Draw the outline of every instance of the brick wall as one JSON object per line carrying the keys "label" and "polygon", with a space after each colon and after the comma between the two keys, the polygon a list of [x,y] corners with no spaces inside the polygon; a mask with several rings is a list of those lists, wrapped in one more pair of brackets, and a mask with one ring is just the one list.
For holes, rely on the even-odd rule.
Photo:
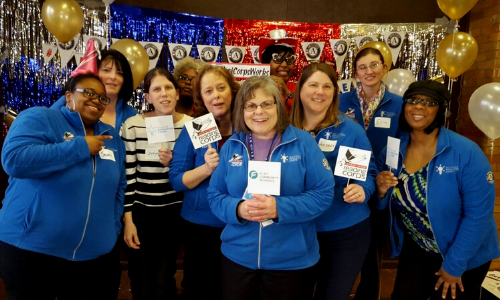
{"label": "brick wall", "polygon": [[[463,74],[463,85],[460,100],[459,120],[457,130],[459,133],[478,143],[490,160],[496,181],[496,198],[494,214],[497,222],[497,226],[500,230],[500,141],[498,138],[494,143],[492,156],[490,140],[473,124],[468,113],[468,104],[470,97],[475,90],[486,83],[495,82],[500,82],[500,0],[479,0],[470,13],[469,33],[476,39],[479,47],[479,52],[476,60],[472,67]],[[492,264],[491,269],[500,269],[500,259],[496,259]]]}

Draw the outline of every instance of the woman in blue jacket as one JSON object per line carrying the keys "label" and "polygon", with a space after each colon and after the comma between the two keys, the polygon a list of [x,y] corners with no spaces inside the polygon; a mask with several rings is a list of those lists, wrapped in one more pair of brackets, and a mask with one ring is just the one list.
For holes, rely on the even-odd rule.
{"label": "woman in blue jacket", "polygon": [[234,99],[240,87],[231,74],[227,69],[206,64],[199,72],[193,83],[194,89],[194,96],[195,118],[212,112],[223,140],[213,142],[210,147],[205,146],[195,150],[185,126],[182,130],[176,142],[170,167],[170,181],[173,188],[178,192],[184,192],[184,198],[181,210],[183,233],[184,251],[183,278],[184,298],[196,300],[205,298],[216,299],[221,299],[220,266],[220,236],[224,223],[211,212],[207,199],[207,189],[211,175],[218,166],[220,149],[233,132],[232,113],[234,105]]}
{"label": "woman in blue jacket", "polygon": [[[401,96],[391,93],[382,81],[383,76],[388,72],[383,56],[377,48],[364,48],[356,54],[353,65],[357,84],[354,90],[348,93],[339,94],[339,110],[357,121],[366,131],[375,159],[387,143],[387,136],[396,137],[398,133],[398,118],[401,111],[402,101]],[[380,270],[382,259],[382,251],[388,237],[384,234],[388,216],[386,211],[378,211],[372,207],[371,217],[372,227],[372,239],[369,251],[362,267],[360,282],[356,291],[356,300],[377,300],[380,296]]]}
{"label": "woman in blue jacket", "polygon": [[0,214],[0,270],[10,299],[95,299],[102,295],[113,267],[105,255],[111,251],[120,232],[126,183],[125,170],[125,148],[119,135],[112,127],[99,121],[109,101],[103,83],[93,74],[83,74],[71,79],[66,96],[67,105],[58,110],[41,107],[30,108],[22,112],[13,123],[6,138],[2,153],[2,165],[10,177],[9,184]]}
{"label": "woman in blue jacket", "polygon": [[[370,158],[370,163],[365,181],[353,180],[348,181],[347,177],[334,176],[335,184],[334,199],[331,207],[316,219],[316,224],[321,256],[318,266],[318,281],[315,294],[315,299],[349,299],[350,293],[367,253],[371,235],[369,215],[370,211],[367,201],[375,189],[375,177],[377,173],[374,160]],[[338,109],[337,81],[334,69],[325,63],[314,63],[304,69],[298,82],[295,99],[291,113],[291,124],[299,128],[306,130],[313,136],[331,166],[335,166],[340,146],[360,149],[370,151],[371,146],[364,130],[352,120],[341,113]]]}
{"label": "woman in blue jacket", "polygon": [[[307,300],[312,298],[314,286],[314,267],[319,258],[319,249],[314,220],[330,206],[332,201],[334,183],[330,166],[311,136],[307,133],[289,125],[286,109],[277,85],[269,76],[248,78],[237,95],[235,106],[235,134],[227,141],[220,154],[219,165],[212,176],[208,192],[210,207],[216,216],[226,224],[222,234],[222,271],[223,299],[229,300],[250,299],[258,299]],[[250,161],[273,162],[272,169],[280,168],[280,177],[279,194],[275,195],[257,193],[247,194],[247,187]]]}
{"label": "woman in blue jacket", "polygon": [[[491,260],[500,256],[496,224],[493,215],[495,199],[495,184],[490,164],[481,149],[473,142],[443,127],[447,104],[450,100],[450,95],[443,84],[428,80],[412,83],[404,95],[403,113],[399,118],[400,129],[405,132],[401,138],[398,169],[394,173],[390,171],[382,171],[376,178],[380,209],[389,206],[391,217],[391,256],[400,255],[396,280],[392,296],[392,300],[443,299],[479,299],[482,282],[489,268]],[[378,162],[382,169],[385,159],[385,151],[383,151]]]}

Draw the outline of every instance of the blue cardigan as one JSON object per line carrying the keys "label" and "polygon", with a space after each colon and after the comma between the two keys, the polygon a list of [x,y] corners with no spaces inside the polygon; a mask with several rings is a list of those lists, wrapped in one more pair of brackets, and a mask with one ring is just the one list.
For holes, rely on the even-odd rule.
{"label": "blue cardigan", "polygon": [[212,175],[208,192],[208,200],[213,213],[226,224],[221,236],[222,244],[221,250],[225,256],[236,263],[251,269],[284,270],[293,270],[306,268],[315,265],[319,259],[319,248],[314,220],[330,206],[333,198],[334,184],[332,172],[324,156],[310,134],[289,125],[283,133],[281,143],[271,152],[270,161],[281,163],[281,177],[280,196],[275,196],[278,215],[273,224],[263,228],[260,223],[241,220],[237,217],[237,207],[240,202],[247,186],[247,179],[249,155],[246,145],[246,133],[235,133],[222,147],[218,166]]}
{"label": "blue cardigan", "polygon": [[[493,212],[495,200],[495,185],[490,164],[482,151],[475,143],[460,135],[441,126],[438,137],[438,142],[435,155],[428,164],[427,185],[427,210],[430,224],[440,252],[443,257],[443,267],[445,271],[454,276],[459,277],[466,271],[479,266],[500,256],[498,234]],[[389,206],[391,217],[390,227],[391,257],[399,255],[403,243],[404,227],[397,215]],[[401,138],[398,170],[394,171],[396,176],[400,175],[409,141],[409,133],[404,133]],[[378,202],[379,208],[385,208],[390,203],[393,187],[387,191],[386,197]],[[384,149],[377,162],[380,168],[384,168],[386,148]]]}

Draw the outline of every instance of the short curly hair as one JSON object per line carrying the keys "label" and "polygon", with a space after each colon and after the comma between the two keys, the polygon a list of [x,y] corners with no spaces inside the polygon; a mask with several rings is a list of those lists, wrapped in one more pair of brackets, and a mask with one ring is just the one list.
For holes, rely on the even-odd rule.
{"label": "short curly hair", "polygon": [[173,75],[176,80],[177,80],[179,76],[183,74],[187,69],[194,69],[197,71],[202,68],[205,64],[204,62],[199,59],[196,59],[196,60],[192,57],[188,56],[188,57],[181,59],[176,65],[174,69]]}

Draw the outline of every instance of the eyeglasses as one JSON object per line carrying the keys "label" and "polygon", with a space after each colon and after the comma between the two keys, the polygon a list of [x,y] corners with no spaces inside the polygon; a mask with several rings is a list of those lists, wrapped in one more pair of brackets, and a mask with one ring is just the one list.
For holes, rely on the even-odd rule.
{"label": "eyeglasses", "polygon": [[296,55],[294,54],[286,57],[277,53],[273,53],[272,55],[272,59],[275,63],[280,64],[284,61],[286,61],[287,65],[289,65],[293,64],[296,60]]}
{"label": "eyeglasses", "polygon": [[179,75],[178,78],[178,80],[185,83],[190,83],[190,85],[195,77],[190,78],[188,77],[182,76],[184,75]]}
{"label": "eyeglasses", "polygon": [[408,104],[417,105],[415,104],[421,103],[425,106],[435,106],[439,105],[439,103],[438,101],[433,99],[423,98],[410,97],[403,100]]}
{"label": "eyeglasses", "polygon": [[383,64],[380,62],[373,62],[368,65],[369,66],[364,65],[358,66],[356,70],[361,71],[367,71],[368,68],[372,69],[370,70],[374,70],[376,69]]}
{"label": "eyeglasses", "polygon": [[268,110],[272,108],[276,103],[276,101],[265,101],[258,105],[254,103],[250,102],[246,102],[244,105],[244,110],[248,112],[251,112],[256,111],[257,107],[259,107],[259,106],[264,110]]}
{"label": "eyeglasses", "polygon": [[81,89],[82,88],[78,88],[74,90],[77,92],[81,92],[87,98],[91,100],[98,99],[101,104],[107,105],[110,103],[110,99],[105,95],[96,93],[93,89],[89,88]]}

